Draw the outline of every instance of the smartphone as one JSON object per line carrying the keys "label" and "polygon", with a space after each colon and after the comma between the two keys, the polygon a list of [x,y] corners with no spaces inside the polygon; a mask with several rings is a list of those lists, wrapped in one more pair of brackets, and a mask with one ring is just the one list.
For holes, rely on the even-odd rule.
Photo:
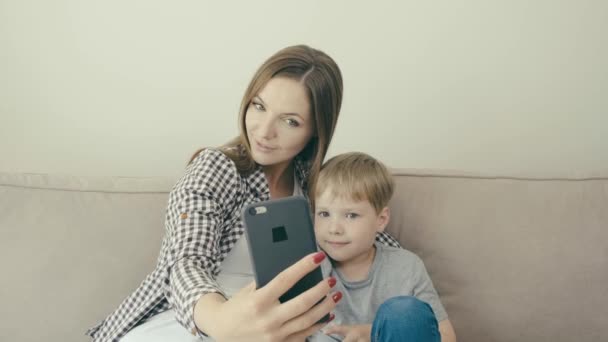
{"label": "smartphone", "polygon": [[[242,212],[256,284],[258,288],[263,287],[283,270],[289,267],[307,255],[318,251],[308,202],[303,196],[294,196],[279,199],[259,202],[246,206]],[[323,279],[321,269],[317,268],[297,282],[294,286],[279,298],[280,302],[286,302],[318,284]],[[330,318],[328,314],[318,322],[325,322]]]}

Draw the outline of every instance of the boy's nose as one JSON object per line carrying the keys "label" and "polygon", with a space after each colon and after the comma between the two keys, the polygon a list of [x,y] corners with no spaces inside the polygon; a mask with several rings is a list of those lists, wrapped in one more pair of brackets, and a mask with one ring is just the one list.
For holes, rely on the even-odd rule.
{"label": "boy's nose", "polygon": [[343,229],[341,223],[334,220],[334,221],[330,223],[330,233],[334,235],[339,235],[343,234]]}

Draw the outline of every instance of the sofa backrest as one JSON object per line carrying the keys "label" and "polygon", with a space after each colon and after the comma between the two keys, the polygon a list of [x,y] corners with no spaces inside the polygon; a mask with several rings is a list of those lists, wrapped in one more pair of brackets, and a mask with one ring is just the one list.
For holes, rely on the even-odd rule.
{"label": "sofa backrest", "polygon": [[[454,325],[460,342],[600,341],[608,336],[605,323],[608,314],[608,178],[572,179],[522,179],[450,175],[433,171],[395,170],[397,189],[391,204],[392,220],[388,230],[408,249],[418,254],[423,259]],[[3,271],[3,284],[0,288],[1,341],[84,341],[83,332],[114,309],[143,279],[154,267],[162,239],[165,208],[172,180],[137,178],[90,178],[0,173],[0,266]]]}
{"label": "sofa backrest", "polygon": [[128,178],[95,178],[18,174],[0,174],[0,267],[3,281],[0,287],[0,341],[59,341],[72,342],[89,340],[83,334],[89,327],[106,316],[135,288],[154,267],[164,229],[163,224],[170,182],[158,179]]}
{"label": "sofa backrest", "polygon": [[550,341],[559,342],[608,340],[608,177],[569,179],[535,179],[452,175],[448,173],[405,170],[395,170],[397,190],[392,202],[392,222],[388,229],[408,249],[419,255],[425,263],[456,330],[459,341],[526,342]]}

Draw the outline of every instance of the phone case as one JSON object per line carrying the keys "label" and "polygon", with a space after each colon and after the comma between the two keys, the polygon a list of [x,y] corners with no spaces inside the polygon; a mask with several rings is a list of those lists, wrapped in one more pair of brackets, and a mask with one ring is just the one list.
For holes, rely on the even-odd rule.
{"label": "phone case", "polygon": [[[243,211],[243,219],[257,287],[263,287],[278,274],[305,256],[317,251],[317,247],[312,220],[310,215],[308,202],[304,197],[295,196],[280,199],[260,202],[246,206]],[[286,302],[319,283],[322,279],[321,269],[317,268],[299,281],[289,290],[278,299],[282,302]],[[330,315],[326,315],[321,321],[326,321]]]}

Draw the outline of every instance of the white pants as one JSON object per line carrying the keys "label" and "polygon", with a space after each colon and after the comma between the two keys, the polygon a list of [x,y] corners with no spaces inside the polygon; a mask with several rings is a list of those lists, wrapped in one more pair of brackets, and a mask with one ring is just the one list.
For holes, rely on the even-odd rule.
{"label": "white pants", "polygon": [[[211,342],[215,341],[211,337],[202,338],[192,335],[182,326],[175,320],[175,314],[173,309],[168,310],[156,315],[144,323],[136,327],[127,333],[120,341],[123,342],[163,342],[167,341],[174,342]],[[340,341],[339,339],[333,338],[322,333],[318,332],[307,339],[307,341],[322,342],[329,342]]]}
{"label": "white pants", "polygon": [[123,342],[163,342],[167,341],[184,342],[211,342],[214,340],[210,338],[201,338],[193,335],[186,329],[176,321],[174,310],[171,309],[156,315],[144,323],[136,327],[127,333],[120,341]]}

